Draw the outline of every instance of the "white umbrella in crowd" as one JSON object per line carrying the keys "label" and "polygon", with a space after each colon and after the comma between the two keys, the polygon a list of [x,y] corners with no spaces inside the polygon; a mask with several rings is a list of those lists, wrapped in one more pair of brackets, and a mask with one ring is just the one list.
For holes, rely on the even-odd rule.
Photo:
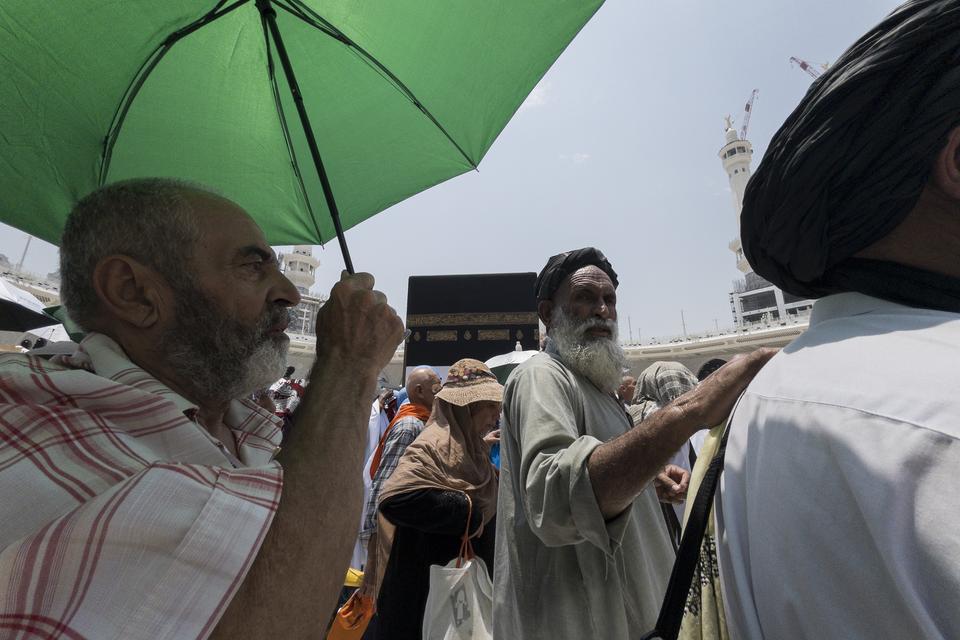
{"label": "white umbrella in crowd", "polygon": [[37,297],[4,279],[0,277],[0,330],[16,332],[26,332],[25,337],[33,344],[42,339],[47,343],[70,342],[70,337],[65,329],[58,319],[44,312],[44,305]]}
{"label": "white umbrella in crowd", "polygon": [[518,341],[517,347],[514,351],[492,357],[485,363],[497,377],[500,384],[505,384],[507,378],[512,371],[518,366],[539,352],[535,350],[523,350]]}

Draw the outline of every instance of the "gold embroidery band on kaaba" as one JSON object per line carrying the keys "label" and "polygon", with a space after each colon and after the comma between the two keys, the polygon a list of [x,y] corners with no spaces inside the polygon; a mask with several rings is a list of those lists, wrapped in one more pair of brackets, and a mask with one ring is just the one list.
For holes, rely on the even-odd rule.
{"label": "gold embroidery band on kaaba", "polygon": [[427,342],[456,342],[458,339],[456,330],[428,330],[426,333],[426,338]]}
{"label": "gold embroidery band on kaaba", "polygon": [[538,324],[538,312],[531,312],[465,313],[419,314],[407,315],[407,327],[441,327],[489,325],[523,325]]}
{"label": "gold embroidery band on kaaba", "polygon": [[496,330],[484,330],[482,329],[478,331],[478,341],[506,341],[510,340],[510,332],[508,329]]}

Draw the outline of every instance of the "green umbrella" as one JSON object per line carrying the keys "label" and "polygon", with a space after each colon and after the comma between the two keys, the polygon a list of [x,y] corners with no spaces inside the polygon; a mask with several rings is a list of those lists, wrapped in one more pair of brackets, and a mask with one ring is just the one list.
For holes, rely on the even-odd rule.
{"label": "green umbrella", "polygon": [[78,198],[108,182],[140,176],[178,177],[213,186],[252,214],[273,244],[321,244],[338,234],[349,266],[341,231],[428,187],[475,168],[527,94],[603,1],[597,0],[177,0],[36,2],[29,1],[0,4],[0,220],[56,244],[68,211]]}

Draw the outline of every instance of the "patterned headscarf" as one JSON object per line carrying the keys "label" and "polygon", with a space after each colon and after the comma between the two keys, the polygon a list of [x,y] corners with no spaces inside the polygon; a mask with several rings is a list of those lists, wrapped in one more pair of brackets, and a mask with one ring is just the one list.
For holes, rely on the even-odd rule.
{"label": "patterned headscarf", "polygon": [[678,362],[658,361],[646,368],[638,377],[633,405],[628,409],[636,424],[639,424],[653,413],[698,385],[697,379],[687,367]]}

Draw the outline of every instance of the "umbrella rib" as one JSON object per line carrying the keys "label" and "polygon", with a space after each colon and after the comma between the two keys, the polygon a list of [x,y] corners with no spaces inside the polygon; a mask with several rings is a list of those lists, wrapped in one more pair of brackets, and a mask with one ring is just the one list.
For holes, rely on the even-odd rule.
{"label": "umbrella rib", "polygon": [[310,219],[314,226],[320,244],[323,245],[323,235],[320,229],[316,214],[311,203],[302,175],[293,145],[288,125],[281,101],[279,87],[276,80],[275,67],[265,18],[261,16],[268,67],[268,72],[281,129],[296,179],[307,207]]}
{"label": "umbrella rib", "polygon": [[[476,170],[478,166],[469,156],[461,146],[417,97],[397,76],[371,54],[314,11],[297,0],[273,0],[274,4],[295,17],[344,44],[355,52],[397,88],[417,109],[423,113],[457,150],[472,168]],[[298,11],[284,3],[289,1]]]}
{"label": "umbrella rib", "polygon": [[227,0],[220,0],[211,10],[193,22],[172,33],[151,52],[141,65],[121,99],[104,140],[98,184],[102,187],[107,181],[113,150],[128,112],[147,79],[157,65],[176,42],[244,4],[250,0],[238,0],[224,7]]}

